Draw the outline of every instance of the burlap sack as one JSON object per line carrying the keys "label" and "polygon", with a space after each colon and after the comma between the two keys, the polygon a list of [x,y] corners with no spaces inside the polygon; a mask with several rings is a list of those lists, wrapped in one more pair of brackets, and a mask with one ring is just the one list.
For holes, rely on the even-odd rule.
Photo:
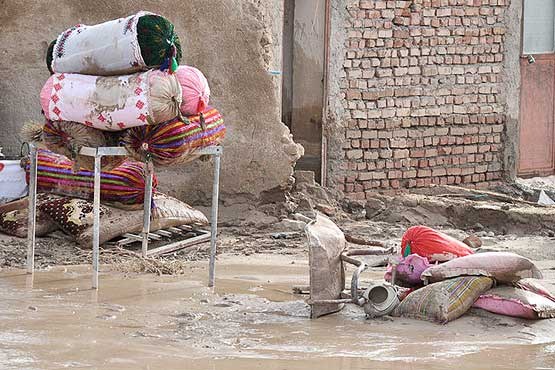
{"label": "burlap sack", "polygon": [[[345,286],[345,278],[344,271],[340,255],[345,248],[346,244],[345,238],[343,233],[333,222],[319,213],[315,221],[307,225],[305,231],[308,239],[309,247],[310,283],[310,300],[322,300],[339,299]],[[343,304],[311,304],[311,317],[316,318],[320,316],[339,311],[343,306]]]}
{"label": "burlap sack", "polygon": [[552,292],[540,282],[540,280],[532,278],[526,278],[518,281],[513,285],[517,287],[543,296],[551,301],[555,302],[555,294]]}

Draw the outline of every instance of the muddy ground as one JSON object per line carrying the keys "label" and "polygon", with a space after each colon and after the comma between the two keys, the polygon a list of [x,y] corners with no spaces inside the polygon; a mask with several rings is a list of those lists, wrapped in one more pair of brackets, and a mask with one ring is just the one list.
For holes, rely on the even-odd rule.
{"label": "muddy ground", "polygon": [[[215,292],[206,288],[207,270],[205,262],[190,262],[185,275],[156,277],[152,275],[115,273],[103,265],[99,291],[90,291],[90,267],[59,267],[37,272],[33,279],[20,270],[4,271],[0,277],[0,285],[3,295],[0,305],[0,362],[2,369],[179,369],[444,369],[450,367],[460,369],[552,369],[555,363],[555,320],[527,321],[498,316],[476,309],[446,326],[402,318],[365,319],[362,309],[350,305],[340,313],[314,320],[308,318],[309,310],[302,297],[291,293],[291,286],[307,284],[307,263],[304,254],[263,254],[247,256],[222,255],[219,259]],[[547,279],[555,281],[555,260],[540,262]],[[383,274],[383,268],[373,268],[365,275],[365,279],[379,279]]]}
{"label": "muddy ground", "polygon": [[[202,369],[446,369],[555,369],[555,320],[528,321],[508,318],[473,309],[463,317],[444,326],[409,319],[393,318],[366,320],[362,309],[350,305],[340,313],[310,321],[306,296],[293,294],[292,286],[308,284],[308,252],[301,219],[317,209],[330,215],[346,234],[384,243],[385,247],[398,248],[400,238],[408,226],[421,223],[438,228],[460,239],[472,233],[483,240],[483,249],[512,251],[533,259],[543,272],[546,285],[555,291],[555,213],[551,207],[536,207],[523,198],[515,200],[463,192],[450,193],[447,188],[433,194],[378,195],[368,203],[346,202],[340,206],[324,197],[308,197],[303,208],[302,194],[296,194],[293,204],[270,205],[226,204],[221,211],[216,290],[207,289],[207,242],[190,251],[176,253],[157,260],[159,264],[147,266],[138,259],[107,248],[102,255],[100,290],[90,290],[90,251],[80,249],[61,232],[37,240],[36,263],[39,269],[33,277],[24,273],[26,240],[0,235],[0,288],[4,299],[0,300],[0,369],[166,369],[181,368]],[[384,266],[370,269],[362,281],[383,279]],[[146,270],[156,274],[137,273]]]}

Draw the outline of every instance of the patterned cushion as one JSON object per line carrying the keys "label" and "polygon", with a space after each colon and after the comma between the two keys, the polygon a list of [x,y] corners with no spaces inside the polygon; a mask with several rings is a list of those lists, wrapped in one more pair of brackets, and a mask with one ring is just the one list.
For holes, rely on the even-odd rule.
{"label": "patterned cushion", "polygon": [[[28,198],[26,198],[5,204],[0,206],[0,232],[10,235],[22,238],[27,238],[28,222]],[[37,211],[35,229],[35,235],[40,237],[58,229],[57,224],[45,213],[38,208],[45,203],[55,200],[57,197],[52,195],[39,193],[37,196]]]}
{"label": "patterned cushion", "polygon": [[[83,247],[90,248],[92,244],[93,224],[93,209],[92,202],[86,200],[74,198],[61,198],[41,205],[41,210],[50,216],[59,226],[65,232],[71,236]],[[205,225],[209,222],[201,212],[174,198],[157,192],[153,197],[154,207],[151,218],[151,232],[167,227],[191,224]],[[100,240],[101,244],[125,233],[132,232],[141,232],[143,223],[143,210],[123,210],[101,204],[100,213]]]}
{"label": "patterned cushion", "polygon": [[[64,231],[70,235],[79,235],[89,228],[93,221],[93,206],[92,202],[83,199],[62,197],[62,198],[43,203],[40,207],[40,210],[50,216],[60,227]],[[100,217],[112,214],[106,206],[100,205]]]}

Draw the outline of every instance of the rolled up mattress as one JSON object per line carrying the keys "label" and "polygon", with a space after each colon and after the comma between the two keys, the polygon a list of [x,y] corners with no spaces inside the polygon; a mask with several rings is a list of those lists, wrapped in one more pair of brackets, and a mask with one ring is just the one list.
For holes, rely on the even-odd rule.
{"label": "rolled up mattress", "polygon": [[[84,169],[74,172],[72,168],[73,164],[68,158],[51,152],[47,150],[39,149],[37,165],[37,191],[42,192],[92,200],[94,193],[94,172]],[[145,177],[145,163],[126,161],[121,165],[109,171],[101,171],[101,185],[100,194],[101,202],[125,208],[138,208],[142,207],[144,197]],[[27,181],[29,181],[29,160],[24,163]],[[153,190],[155,191],[158,183],[157,176],[153,176]]]}
{"label": "rolled up mattress", "polygon": [[191,66],[184,65],[177,67],[176,76],[181,86],[182,92],[182,102],[180,108],[182,114],[187,116],[192,115],[197,115],[205,111],[208,106],[210,93],[210,89],[206,78],[200,70]]}
{"label": "rolled up mattress", "polygon": [[51,44],[48,50],[46,60],[49,70],[53,73],[75,73],[105,76],[127,74],[154,68],[165,70],[175,71],[182,56],[180,41],[174,30],[173,24],[163,17],[153,13],[142,11],[133,15],[91,26],[79,24],[64,31]]}
{"label": "rolled up mattress", "polygon": [[143,161],[148,158],[158,165],[169,165],[186,163],[198,157],[195,153],[202,148],[220,144],[224,138],[226,129],[223,118],[219,111],[209,106],[201,115],[190,116],[182,120],[178,118],[160,124],[130,128],[123,133],[121,144],[125,146],[130,155],[136,159]]}
{"label": "rolled up mattress", "polygon": [[[46,148],[55,153],[63,155],[76,162],[75,168],[81,168],[90,170],[94,170],[94,157],[79,154],[82,147],[90,147],[94,148],[114,146],[118,146],[118,133],[113,133],[100,130],[76,122],[62,121],[49,121],[47,120],[42,128],[42,142]],[[120,165],[126,160],[126,156],[103,156],[101,159],[101,166],[104,171],[110,170]]]}
{"label": "rolled up mattress", "polygon": [[46,118],[52,121],[69,121],[78,122],[101,130],[112,131],[120,131],[127,128],[165,122],[174,118],[180,114],[180,107],[182,100],[182,91],[181,86],[175,74],[170,74],[155,70],[145,72],[119,76],[95,76],[66,73],[54,73],[47,81],[41,91],[40,96],[42,109]]}

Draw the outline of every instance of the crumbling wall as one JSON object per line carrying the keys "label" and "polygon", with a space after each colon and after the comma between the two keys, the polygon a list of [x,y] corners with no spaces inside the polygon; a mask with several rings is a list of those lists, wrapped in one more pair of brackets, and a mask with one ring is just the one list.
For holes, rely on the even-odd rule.
{"label": "crumbling wall", "polygon": [[522,1],[514,0],[509,3],[506,15],[505,24],[507,28],[505,36],[504,51],[503,78],[502,96],[506,111],[506,125],[505,134],[503,138],[504,150],[504,176],[506,180],[511,181],[516,178],[519,160],[520,128],[519,124],[520,120],[520,93],[521,79],[520,66],[522,27],[522,22],[523,10]]}
{"label": "crumbling wall", "polygon": [[[147,10],[164,15],[174,23],[182,41],[184,56],[182,63],[198,66],[207,76],[212,90],[211,103],[223,113],[228,129],[224,146],[221,185],[224,200],[241,195],[249,199],[258,198],[265,192],[288,186],[294,163],[299,157],[303,149],[294,143],[287,128],[280,120],[280,81],[267,70],[281,70],[281,34],[283,5],[282,1],[240,0],[136,1],[84,0],[80,1],[64,0],[1,0],[0,5],[0,66],[0,144],[13,154],[19,150],[19,129],[26,120],[40,120],[39,91],[49,75],[44,59],[48,43],[67,27],[78,23],[93,24],[128,15],[139,10]],[[161,189],[186,200],[193,201],[205,199],[211,190],[212,166],[208,163],[196,163],[185,166],[158,170]]]}
{"label": "crumbling wall", "polygon": [[[359,0],[343,0],[332,6],[332,36],[330,43],[333,53],[340,56],[341,70],[331,66],[328,84],[339,78],[338,95],[333,95],[334,83],[330,85],[328,121],[330,126],[326,128],[330,142],[330,183],[353,199],[365,199],[366,193],[378,189],[425,187],[434,184],[462,184],[474,186],[486,186],[501,179],[504,169],[502,136],[505,128],[505,105],[502,98],[504,58],[507,0],[415,0],[411,1]],[[345,42],[341,41],[334,33],[344,34]]]}

